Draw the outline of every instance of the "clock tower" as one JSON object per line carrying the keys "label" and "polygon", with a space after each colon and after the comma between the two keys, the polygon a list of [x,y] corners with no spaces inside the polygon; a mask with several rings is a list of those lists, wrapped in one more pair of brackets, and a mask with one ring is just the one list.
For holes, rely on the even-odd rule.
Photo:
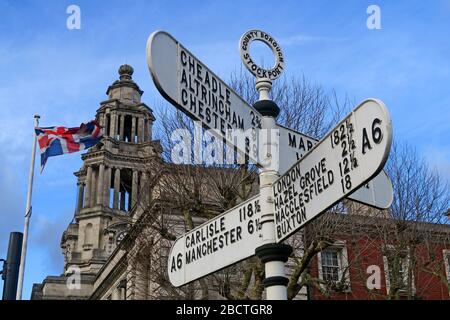
{"label": "clock tower", "polygon": [[[96,275],[120,242],[126,237],[127,231],[136,215],[138,203],[142,203],[148,196],[142,189],[147,179],[147,171],[151,162],[160,160],[161,148],[158,141],[152,141],[152,125],[155,119],[151,109],[141,101],[142,91],[132,78],[134,69],[126,64],[119,67],[119,79],[113,82],[106,91],[108,100],[101,102],[96,114],[96,119],[102,127],[104,136],[102,141],[82,155],[83,164],[79,170],[74,173],[77,179],[77,198],[74,217],[62,236],[61,245],[64,257],[64,275],[47,277],[42,284],[37,284],[35,298],[39,295],[42,299],[89,298]],[[69,290],[71,278],[76,272],[82,285],[79,290]]]}
{"label": "clock tower", "polygon": [[152,141],[152,125],[155,119],[151,109],[145,104],[141,102],[142,91],[136,83],[132,80],[133,68],[126,64],[119,67],[119,79],[107,88],[108,100],[101,102],[95,117],[103,129],[104,137],[101,142],[82,155],[83,164],[79,171],[75,172],[77,179],[78,194],[74,218],[62,236],[61,245],[65,259],[65,272],[71,272],[73,266],[79,267],[82,274],[96,274],[120,241],[124,238],[131,222],[130,212],[137,206],[137,199],[143,195],[141,189],[147,178],[146,165],[154,158],[158,158],[160,154],[160,148],[157,142]]}

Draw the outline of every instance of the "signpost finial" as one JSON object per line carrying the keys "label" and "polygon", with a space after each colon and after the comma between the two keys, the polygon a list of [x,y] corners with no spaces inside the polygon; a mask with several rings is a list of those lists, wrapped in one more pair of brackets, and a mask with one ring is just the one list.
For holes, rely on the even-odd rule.
{"label": "signpost finial", "polygon": [[[270,100],[270,91],[272,87],[272,81],[279,77],[284,69],[284,54],[278,42],[271,36],[267,33],[260,30],[249,30],[242,35],[239,44],[241,59],[246,68],[256,77],[256,88],[260,95],[258,100]],[[275,57],[275,64],[269,69],[265,69],[257,65],[254,59],[251,58],[250,53],[250,44],[254,41],[259,41],[265,43],[272,51]]]}

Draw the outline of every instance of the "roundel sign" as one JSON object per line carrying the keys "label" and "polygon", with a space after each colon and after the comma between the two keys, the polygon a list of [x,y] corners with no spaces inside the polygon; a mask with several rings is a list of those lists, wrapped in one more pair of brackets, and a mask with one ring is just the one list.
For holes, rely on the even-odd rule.
{"label": "roundel sign", "polygon": [[[266,33],[260,30],[250,30],[245,33],[242,36],[239,43],[239,47],[241,58],[243,62],[246,67],[255,77],[259,78],[263,78],[271,80],[277,79],[281,74],[284,69],[284,56],[281,48],[279,44],[273,37]],[[260,41],[266,44],[272,51],[275,56],[275,63],[273,67],[269,69],[265,69],[257,65],[255,61],[250,54],[250,44],[254,41]]]}

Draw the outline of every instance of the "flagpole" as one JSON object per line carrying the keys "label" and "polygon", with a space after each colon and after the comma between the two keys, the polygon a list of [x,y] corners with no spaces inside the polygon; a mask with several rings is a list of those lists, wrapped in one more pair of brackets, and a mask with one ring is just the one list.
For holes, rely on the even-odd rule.
{"label": "flagpole", "polygon": [[[35,161],[36,147],[36,133],[33,129],[34,132],[33,137],[33,142],[31,160],[29,172],[28,185],[26,206],[24,227],[22,249],[20,263],[19,272],[18,285],[17,289],[16,300],[21,300],[22,296],[23,284],[25,267],[27,246],[28,233],[29,225],[31,214],[31,203],[33,182]],[[39,126],[39,121],[40,117],[37,113],[34,117],[35,121],[35,128]]]}

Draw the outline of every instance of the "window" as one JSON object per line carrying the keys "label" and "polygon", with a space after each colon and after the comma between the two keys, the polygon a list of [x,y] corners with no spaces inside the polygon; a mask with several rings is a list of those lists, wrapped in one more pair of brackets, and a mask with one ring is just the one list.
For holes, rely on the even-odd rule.
{"label": "window", "polygon": [[326,249],[326,250],[322,252],[321,263],[322,261],[322,276],[323,280],[336,282],[339,281],[339,252],[335,249]]}
{"label": "window", "polygon": [[135,130],[136,126],[135,127],[136,121],[135,123],[135,118],[130,115],[125,115],[124,122],[124,134],[123,141],[131,143],[137,142],[135,140],[136,134]]}
{"label": "window", "polygon": [[392,284],[392,282],[395,276],[398,283],[398,287],[401,289],[405,289],[407,285],[407,265],[406,267],[407,260],[406,262],[404,258],[399,258],[397,259],[393,257],[387,257],[388,265],[388,277]]}
{"label": "window", "polygon": [[110,134],[110,123],[111,123],[110,119],[110,115],[108,112],[105,116],[104,123],[105,121],[104,126],[105,130],[106,128],[106,132],[103,133],[107,136],[111,135]]}
{"label": "window", "polygon": [[[383,257],[385,273],[386,283],[386,290],[389,295],[390,289],[395,287],[400,293],[404,292],[408,290],[409,281],[409,270],[410,258],[408,249],[402,250],[397,249],[393,246],[388,246]],[[414,278],[414,274],[411,274],[412,277],[411,282],[411,292],[414,293],[415,291]]]}
{"label": "window", "polygon": [[117,297],[118,300],[126,300],[126,278],[120,280],[118,286],[116,287]]}
{"label": "window", "polygon": [[350,277],[348,267],[348,262],[347,249],[344,241],[337,241],[330,247],[329,247],[318,254],[318,264],[319,278],[325,281],[337,284],[342,284],[338,287],[347,286],[346,291],[350,291]]}

